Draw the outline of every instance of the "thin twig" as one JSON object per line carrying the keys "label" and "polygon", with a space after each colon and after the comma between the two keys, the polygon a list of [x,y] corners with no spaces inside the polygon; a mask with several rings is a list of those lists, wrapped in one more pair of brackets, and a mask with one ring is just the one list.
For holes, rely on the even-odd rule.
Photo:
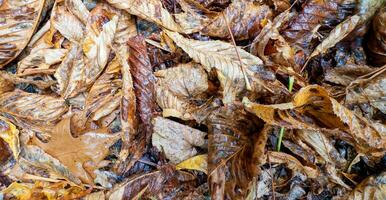
{"label": "thin twig", "polygon": [[240,67],[244,77],[246,84],[247,91],[248,90],[252,90],[249,80],[244,70],[243,64],[237,48],[235,40],[229,24],[227,19],[224,13],[222,13],[223,16],[225,20],[229,34],[230,34],[231,38],[233,44],[237,55],[240,62]]}

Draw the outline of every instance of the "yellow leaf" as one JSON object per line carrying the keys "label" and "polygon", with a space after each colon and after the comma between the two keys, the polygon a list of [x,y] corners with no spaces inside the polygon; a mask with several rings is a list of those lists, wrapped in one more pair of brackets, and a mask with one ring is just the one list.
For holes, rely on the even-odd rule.
{"label": "yellow leaf", "polygon": [[2,193],[6,194],[10,194],[14,196],[19,200],[29,200],[32,194],[31,188],[27,186],[24,184],[19,183],[15,182],[12,183],[12,184],[7,187],[7,188],[2,191]]}
{"label": "yellow leaf", "polygon": [[4,118],[0,116],[0,136],[9,146],[12,151],[14,157],[17,161],[20,152],[19,133],[19,132],[15,125],[14,125],[5,118]]}
{"label": "yellow leaf", "polygon": [[207,174],[207,163],[208,155],[206,154],[201,154],[203,155],[198,155],[190,158],[178,164],[176,167],[178,170],[183,169],[188,169],[201,171]]}

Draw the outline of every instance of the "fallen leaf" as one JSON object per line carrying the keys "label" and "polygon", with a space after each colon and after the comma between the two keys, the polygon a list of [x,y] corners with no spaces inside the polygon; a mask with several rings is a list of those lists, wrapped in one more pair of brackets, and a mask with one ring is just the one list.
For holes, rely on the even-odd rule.
{"label": "fallen leaf", "polygon": [[292,170],[296,173],[300,172],[306,175],[310,178],[316,178],[318,177],[320,173],[318,169],[308,166],[304,166],[299,160],[292,156],[288,154],[281,152],[276,152],[270,151],[272,152],[268,152],[268,154],[270,162],[275,163],[286,164],[287,167]]}
{"label": "fallen leaf", "polygon": [[188,188],[194,180],[194,176],[189,173],[173,169],[172,167],[168,166],[163,166],[160,170],[144,174],[137,175],[130,178],[126,180],[122,183],[117,185],[111,190],[107,196],[111,200],[137,199],[142,198],[150,198],[160,199],[173,198],[176,194],[177,191]]}
{"label": "fallen leaf", "polygon": [[270,105],[263,105],[252,103],[246,100],[244,102],[246,109],[265,121],[267,123],[273,125],[281,126],[292,129],[320,130],[323,129],[332,130],[337,129],[348,134],[337,135],[348,142],[354,144],[358,152],[365,153],[371,156],[380,157],[385,151],[385,145],[384,134],[385,127],[379,124],[375,125],[363,117],[355,114],[351,111],[340,104],[334,99],[330,97],[327,91],[321,87],[316,85],[312,85],[301,89],[294,97],[293,102],[288,104]]}
{"label": "fallen leaf", "polygon": [[350,200],[361,200],[370,199],[379,200],[384,199],[386,198],[385,177],[386,176],[384,172],[376,176],[371,176],[366,179],[361,183],[357,185],[355,189],[351,191],[349,195],[344,197]]}
{"label": "fallen leaf", "polygon": [[0,14],[2,30],[0,37],[2,38],[2,42],[0,46],[0,69],[10,62],[20,54],[22,50],[26,47],[34,32],[38,26],[43,9],[44,11],[45,0],[29,1],[26,2],[21,0],[2,0],[0,4]]}
{"label": "fallen leaf", "polygon": [[84,37],[84,33],[85,25],[76,17],[66,9],[66,7],[63,1],[63,3],[57,2],[52,12],[51,23],[54,28],[62,35],[67,39],[74,43],[80,43],[81,41]]}
{"label": "fallen leaf", "polygon": [[173,31],[182,32],[181,28],[174,20],[172,16],[162,5],[161,1],[157,0],[146,0],[142,1],[132,0],[127,1],[125,0],[107,0],[113,6],[124,10],[133,15],[135,15],[141,18],[154,23],[158,25]]}
{"label": "fallen leaf", "polygon": [[196,170],[201,171],[207,174],[208,174],[207,163],[208,155],[206,154],[202,154],[200,155],[194,156],[183,161],[176,165],[176,169],[181,170],[179,169],[183,169]]}
{"label": "fallen leaf", "polygon": [[71,118],[65,118],[57,124],[51,132],[49,141],[45,143],[33,136],[33,143],[42,148],[46,152],[60,161],[77,177],[84,183],[93,184],[92,173],[97,166],[108,154],[109,150],[108,148],[119,138],[119,134],[112,135],[104,133],[92,132],[88,132],[76,138],[71,135],[70,124],[71,126]]}
{"label": "fallen leaf", "polygon": [[60,118],[68,109],[66,105],[64,100],[59,98],[47,95],[42,95],[24,92],[25,91],[15,90],[16,91],[5,93],[0,95],[0,111],[7,113],[14,116],[34,121],[51,122],[56,120]]}
{"label": "fallen leaf", "polygon": [[13,124],[6,119],[0,116],[0,136],[9,146],[13,154],[14,159],[17,160],[19,156],[20,152],[19,132],[19,131],[14,124]]}
{"label": "fallen leaf", "polygon": [[20,75],[25,75],[32,72],[37,73],[39,73],[39,71],[43,71],[43,72],[48,69],[53,65],[61,62],[64,58],[67,53],[68,50],[59,48],[60,49],[52,49],[42,48],[44,49],[39,49],[33,52],[18,63],[17,74]]}
{"label": "fallen leaf", "polygon": [[206,133],[178,123],[165,118],[159,117],[153,118],[154,132],[152,135],[152,142],[153,146],[157,147],[160,152],[164,151],[165,155],[172,163],[177,164],[193,156],[194,156],[198,153],[195,147],[199,147],[204,148],[206,144],[204,138],[206,135]]}
{"label": "fallen leaf", "polygon": [[231,103],[236,100],[237,96],[246,89],[245,81],[241,67],[244,68],[248,78],[252,84],[252,91],[257,94],[263,91],[282,90],[282,88],[278,82],[276,82],[275,75],[269,70],[262,66],[262,61],[258,58],[239,48],[238,51],[241,58],[242,66],[240,64],[237,54],[233,45],[220,41],[199,41],[185,38],[177,33],[164,30],[173,40],[181,48],[196,62],[201,63],[206,71],[209,72],[213,69],[216,69],[223,91],[223,99],[224,103]]}
{"label": "fallen leaf", "polygon": [[0,75],[0,94],[2,94],[13,90],[14,88],[14,84],[10,81],[4,78],[2,78],[4,77]]}
{"label": "fallen leaf", "polygon": [[208,182],[212,199],[242,199],[246,197],[249,184],[259,171],[257,167],[260,163],[260,159],[258,154],[262,152],[262,148],[264,148],[268,132],[265,128],[258,134],[256,127],[251,118],[238,107],[234,105],[227,105],[229,106],[220,107],[212,112],[208,117],[206,123],[208,127]]}
{"label": "fallen leaf", "polygon": [[385,51],[386,51],[384,39],[386,36],[386,32],[383,27],[385,26],[386,22],[386,6],[383,6],[378,12],[375,16],[372,22],[372,29],[370,33],[369,41],[367,42],[367,46],[369,49],[370,56],[371,62],[379,66],[386,64],[386,55]]}
{"label": "fallen leaf", "polygon": [[71,48],[62,62],[56,70],[54,76],[58,83],[57,87],[58,89],[57,93],[61,95],[65,99],[73,97],[77,95],[84,86],[84,81],[85,75],[84,70],[85,64],[83,59],[83,55],[81,51],[81,46],[74,44]]}
{"label": "fallen leaf", "polygon": [[209,86],[208,77],[206,73],[199,64],[191,63],[186,64],[181,64],[175,67],[164,70],[160,70],[154,73],[157,78],[156,89],[156,100],[158,105],[162,108],[164,117],[175,117],[180,118],[185,120],[189,120],[193,119],[193,113],[197,106],[192,102],[195,100],[200,100],[203,93],[207,91]]}
{"label": "fallen leaf", "polygon": [[[210,36],[215,37],[230,39],[230,34],[227,27],[227,20],[235,40],[244,40],[256,37],[260,33],[261,29],[265,26],[265,22],[272,18],[272,13],[270,9],[267,5],[258,5],[253,2],[245,1],[235,1],[228,6],[223,12],[219,14],[201,31],[202,33]],[[227,17],[226,21],[224,17]]]}
{"label": "fallen leaf", "polygon": [[347,105],[359,104],[368,103],[378,109],[383,113],[386,113],[386,102],[383,100],[386,95],[386,66],[383,67],[357,78],[350,83],[346,90],[346,94],[345,103]]}

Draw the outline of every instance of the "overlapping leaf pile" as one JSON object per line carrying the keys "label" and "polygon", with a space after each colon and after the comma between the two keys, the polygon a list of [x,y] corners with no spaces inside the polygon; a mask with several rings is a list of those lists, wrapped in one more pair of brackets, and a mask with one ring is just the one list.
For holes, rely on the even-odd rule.
{"label": "overlapping leaf pile", "polygon": [[108,0],[104,1],[84,0],[0,0],[0,181],[1,195],[6,199],[108,199],[112,200],[131,199],[386,199],[386,16],[386,6],[384,0],[233,0]]}

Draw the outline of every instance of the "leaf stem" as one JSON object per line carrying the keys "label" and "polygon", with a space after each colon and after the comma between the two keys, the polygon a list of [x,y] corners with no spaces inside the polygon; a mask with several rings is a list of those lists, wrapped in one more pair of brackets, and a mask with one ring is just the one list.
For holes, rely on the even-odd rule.
{"label": "leaf stem", "polygon": [[[277,151],[280,152],[282,140],[284,136],[285,128],[283,127],[282,126],[279,133],[279,137],[277,143]],[[289,92],[291,92],[293,88],[294,82],[295,80],[293,76],[291,76],[289,77],[289,81],[288,88]]]}

